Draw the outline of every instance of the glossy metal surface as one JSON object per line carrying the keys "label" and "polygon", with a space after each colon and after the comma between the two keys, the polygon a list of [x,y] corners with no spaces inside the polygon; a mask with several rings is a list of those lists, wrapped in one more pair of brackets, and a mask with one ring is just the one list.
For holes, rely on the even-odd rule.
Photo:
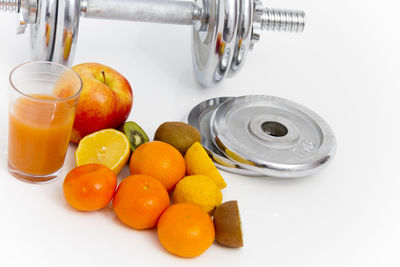
{"label": "glossy metal surface", "polygon": [[224,79],[227,75],[230,69],[231,64],[235,49],[239,15],[239,0],[218,0],[214,1],[209,1],[209,15],[208,29],[207,33],[193,29],[192,34],[192,55],[195,75],[198,81],[203,85],[207,87],[215,85]]}
{"label": "glossy metal surface", "polygon": [[237,29],[237,35],[236,40],[231,66],[228,77],[234,76],[241,68],[244,64],[247,54],[250,49],[251,38],[252,34],[253,16],[253,9],[254,7],[253,0],[239,0],[239,21]]}
{"label": "glossy metal surface", "polygon": [[38,0],[20,0],[20,6],[21,4],[20,11],[23,21],[26,23],[31,24],[36,22],[37,16]]}
{"label": "glossy metal surface", "polygon": [[19,3],[18,10],[19,14],[17,22],[17,34],[24,34],[28,24],[31,24],[36,23],[38,10],[38,0],[21,0],[17,2]]}
{"label": "glossy metal surface", "polygon": [[254,7],[252,29],[252,35],[250,45],[250,49],[254,48],[255,43],[259,41],[261,36],[261,31],[265,30],[270,31],[293,32],[303,32],[305,25],[305,12],[300,10],[295,10],[273,9],[263,7],[262,1],[254,0]]}
{"label": "glossy metal surface", "polygon": [[214,144],[229,158],[240,166],[268,176],[290,178],[312,175],[327,165],[334,156],[336,148],[336,141],[332,130],[322,118],[312,111],[296,103],[281,98],[257,95],[234,98],[224,103],[216,110],[211,119],[211,134]]}
{"label": "glossy metal surface", "polygon": [[216,166],[221,169],[227,171],[237,174],[249,176],[259,176],[263,174],[256,173],[250,170],[244,169],[234,162],[225,157],[213,143],[213,137],[211,136],[210,125],[210,120],[212,115],[217,108],[223,103],[234,98],[232,97],[220,97],[207,100],[200,103],[193,108],[189,114],[188,119],[188,123],[194,127],[198,129],[201,134],[201,142],[204,147]]}
{"label": "glossy metal surface", "polygon": [[80,9],[80,1],[72,0],[64,0],[62,1],[58,1],[58,8],[57,21],[56,36],[54,44],[52,61],[63,64],[68,66],[72,65],[74,57],[76,45],[78,34],[79,25]]}
{"label": "glossy metal surface", "polygon": [[305,20],[305,12],[262,8],[262,3],[256,0],[128,0],[5,0],[0,0],[0,10],[20,13],[20,22],[17,29],[17,33],[24,33],[27,24],[32,24],[32,59],[53,61],[68,65],[72,64],[78,33],[80,15],[90,18],[111,19],[186,25],[192,25],[192,54],[195,77],[205,87],[215,86],[225,78],[234,76],[242,67],[249,51],[260,38],[261,30],[301,32],[304,28]]}
{"label": "glossy metal surface", "polygon": [[228,74],[231,68],[232,60],[236,54],[237,44],[237,39],[240,11],[240,0],[218,0],[216,1],[209,1],[209,6],[210,18],[208,24],[207,33],[193,29],[192,36],[192,56],[195,75],[198,81],[203,85],[207,87],[214,86],[223,80]]}
{"label": "glossy metal surface", "polygon": [[31,55],[34,60],[51,61],[53,58],[53,51],[56,34],[57,20],[57,12],[58,8],[57,4],[57,0],[42,0],[39,1],[37,17],[36,23],[31,24]]}
{"label": "glossy metal surface", "polygon": [[303,32],[305,25],[305,15],[304,11],[296,10],[283,10],[277,9],[264,8],[257,10],[254,14],[254,20],[260,23],[262,30],[272,31],[293,32]]}

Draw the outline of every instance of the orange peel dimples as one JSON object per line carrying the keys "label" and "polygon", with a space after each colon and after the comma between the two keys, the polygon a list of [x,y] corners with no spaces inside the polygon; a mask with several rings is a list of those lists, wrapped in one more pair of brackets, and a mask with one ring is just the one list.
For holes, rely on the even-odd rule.
{"label": "orange peel dimples", "polygon": [[215,236],[214,224],[210,216],[199,207],[193,204],[187,203],[181,203],[170,206],[161,216],[158,225],[158,237],[163,247],[171,253],[181,257],[194,257],[198,256],[207,250],[212,244],[214,242]]}
{"label": "orange peel dimples", "polygon": [[131,174],[140,174],[152,176],[161,182],[170,193],[175,186],[185,175],[185,160],[179,151],[172,146],[164,142],[158,141],[154,141],[145,143],[138,147],[132,154],[130,162],[130,168]]}
{"label": "orange peel dimples", "polygon": [[169,206],[170,202],[168,193],[163,185],[156,179],[152,177],[144,175],[133,175],[127,177],[120,183],[113,199],[113,208],[118,218],[125,224],[136,229],[147,229],[156,226],[161,213]]}

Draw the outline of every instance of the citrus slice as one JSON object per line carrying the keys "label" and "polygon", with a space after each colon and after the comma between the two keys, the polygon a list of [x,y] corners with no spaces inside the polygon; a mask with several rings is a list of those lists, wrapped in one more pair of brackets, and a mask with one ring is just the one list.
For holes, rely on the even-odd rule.
{"label": "citrus slice", "polygon": [[110,168],[116,174],[118,174],[127,162],[130,155],[130,147],[128,139],[122,132],[112,129],[104,129],[88,135],[81,140],[75,153],[75,161],[77,166],[79,166],[91,163],[95,163],[102,164]]}
{"label": "citrus slice", "polygon": [[186,175],[204,175],[210,177],[217,185],[221,189],[225,188],[227,185],[223,178],[210,158],[205,150],[200,143],[196,142],[186,151],[185,158],[186,170]]}

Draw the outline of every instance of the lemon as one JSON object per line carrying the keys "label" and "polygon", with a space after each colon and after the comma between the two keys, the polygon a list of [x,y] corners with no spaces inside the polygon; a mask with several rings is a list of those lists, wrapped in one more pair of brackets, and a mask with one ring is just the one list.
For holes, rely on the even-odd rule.
{"label": "lemon", "polygon": [[207,153],[200,143],[196,142],[187,150],[184,158],[186,166],[186,171],[187,175],[204,175],[210,177],[217,185],[221,189],[226,188],[226,183]]}
{"label": "lemon", "polygon": [[211,212],[214,208],[222,203],[222,194],[218,186],[214,183],[212,179],[206,176],[202,175],[190,175],[192,176],[187,176],[180,180],[176,186],[173,195],[173,201],[176,203],[191,203],[197,205],[207,213]]}
{"label": "lemon", "polygon": [[95,163],[102,164],[110,168],[115,174],[119,173],[128,160],[130,155],[130,148],[128,139],[122,132],[112,129],[104,129],[88,135],[80,141],[75,154],[75,161],[77,166],[79,166],[91,163]]}

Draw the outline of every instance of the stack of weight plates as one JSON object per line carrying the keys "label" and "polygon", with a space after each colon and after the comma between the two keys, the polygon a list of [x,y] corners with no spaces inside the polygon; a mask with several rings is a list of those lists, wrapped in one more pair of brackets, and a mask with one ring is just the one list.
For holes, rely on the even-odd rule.
{"label": "stack of weight plates", "polygon": [[199,130],[202,136],[202,144],[218,168],[237,174],[252,176],[267,176],[285,178],[293,178],[311,175],[319,171],[329,163],[335,154],[336,146],[335,136],[328,124],[317,114],[305,107],[291,101],[276,97],[260,95],[249,95],[238,97],[221,97],[207,100],[194,107],[188,116],[188,122]]}

